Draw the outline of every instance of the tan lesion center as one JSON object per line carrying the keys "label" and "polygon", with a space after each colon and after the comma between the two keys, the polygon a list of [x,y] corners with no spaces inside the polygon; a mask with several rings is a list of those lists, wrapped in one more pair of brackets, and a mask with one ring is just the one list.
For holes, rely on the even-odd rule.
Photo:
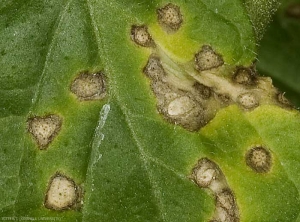
{"label": "tan lesion center", "polygon": [[[156,40],[152,37],[146,25],[132,25],[131,30],[131,40],[140,47],[148,48],[150,52],[149,58],[143,70],[144,74],[149,78],[151,87],[157,101],[157,109],[168,122],[181,126],[190,131],[197,131],[213,119],[217,112],[224,107],[235,104],[239,106],[242,111],[250,111],[261,105],[278,105],[282,107],[290,107],[287,101],[272,84],[271,78],[258,76],[253,65],[249,67],[237,66],[233,64],[227,64],[222,55],[214,49],[214,47],[208,44],[199,45],[199,50],[195,51],[193,60],[184,63],[176,60],[176,56],[171,55],[162,48],[161,43],[156,45]],[[171,25],[182,24],[184,19],[179,7],[170,3],[163,7],[157,10],[158,16],[158,21],[162,26]],[[176,32],[177,28],[172,30]]]}

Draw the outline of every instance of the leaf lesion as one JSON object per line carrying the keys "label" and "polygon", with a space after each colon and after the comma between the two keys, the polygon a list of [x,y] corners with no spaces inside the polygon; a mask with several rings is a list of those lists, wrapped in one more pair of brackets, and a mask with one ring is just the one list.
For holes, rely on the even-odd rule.
{"label": "leaf lesion", "polygon": [[202,158],[198,161],[197,165],[193,168],[191,178],[200,188],[208,188],[213,194],[215,198],[215,212],[210,222],[216,221],[225,222],[239,222],[240,220],[239,210],[237,204],[236,198],[232,189],[230,188],[226,178],[219,166],[213,161],[207,158]]}
{"label": "leaf lesion", "polygon": [[[190,131],[197,131],[213,119],[218,111],[223,108],[236,103],[242,111],[251,111],[261,105],[267,104],[278,105],[285,108],[289,108],[288,103],[281,95],[279,91],[273,86],[271,78],[258,76],[254,65],[247,67],[231,65],[224,61],[223,56],[214,50],[213,46],[203,44],[200,50],[194,54],[194,60],[184,63],[176,60],[174,56],[167,54],[161,46],[155,43],[156,39],[152,37],[146,25],[132,25],[130,38],[139,46],[148,48],[151,53],[143,71],[150,81],[151,88],[156,98],[158,112],[170,123],[177,124]],[[211,96],[207,99],[203,93],[207,94],[207,90],[202,90],[194,86],[202,86],[210,91]],[[158,9],[158,23],[162,12]],[[175,16],[173,11],[170,17]],[[166,9],[170,8],[167,4]],[[179,6],[175,8],[179,10]]]}

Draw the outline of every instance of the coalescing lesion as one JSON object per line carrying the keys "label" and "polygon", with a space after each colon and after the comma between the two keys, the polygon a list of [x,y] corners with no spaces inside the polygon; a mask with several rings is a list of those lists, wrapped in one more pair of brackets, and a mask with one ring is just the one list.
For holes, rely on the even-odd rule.
{"label": "coalescing lesion", "polygon": [[210,222],[236,222],[240,221],[239,211],[235,195],[233,191],[230,187],[224,174],[220,168],[217,163],[207,158],[201,158],[193,169],[190,178],[201,188],[209,189],[212,193],[215,199],[215,211],[213,216]]}
{"label": "coalescing lesion", "polygon": [[[273,86],[271,78],[259,76],[256,71],[255,64],[246,67],[239,65],[238,66],[226,63],[222,55],[212,45],[199,43],[199,49],[192,55],[193,59],[187,62],[177,61],[175,56],[170,54],[164,50],[163,45],[156,43],[157,40],[151,35],[151,31],[146,24],[132,24],[130,34],[130,39],[134,42],[136,46],[149,49],[149,56],[142,71],[149,80],[151,89],[157,101],[157,111],[169,122],[173,124],[179,125],[190,131],[197,131],[213,119],[217,112],[221,109],[230,105],[236,104],[244,111],[251,111],[261,105],[278,105],[285,108],[291,108],[291,106],[282,94]],[[166,33],[172,35],[179,30],[184,23],[184,16],[181,12],[179,6],[169,3],[157,9],[157,22]]]}

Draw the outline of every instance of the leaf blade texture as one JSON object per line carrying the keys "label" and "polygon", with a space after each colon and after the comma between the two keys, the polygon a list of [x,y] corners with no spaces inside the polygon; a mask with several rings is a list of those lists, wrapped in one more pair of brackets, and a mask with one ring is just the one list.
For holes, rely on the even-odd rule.
{"label": "leaf blade texture", "polygon": [[[215,216],[216,196],[206,189],[200,188],[191,179],[192,170],[200,158],[209,158],[217,164],[225,176],[229,187],[234,193],[239,211],[239,221],[295,221],[299,213],[299,179],[297,175],[299,152],[297,125],[299,121],[299,114],[293,110],[287,110],[273,106],[261,106],[253,111],[245,112],[235,104],[220,110],[210,122],[198,131],[191,132],[176,124],[167,121],[158,113],[155,96],[143,71],[152,49],[137,46],[130,37],[132,25],[147,25],[153,39],[171,59],[184,63],[192,60],[203,44],[212,45],[216,51],[222,55],[226,64],[233,66],[250,66],[255,58],[256,38],[244,4],[239,1],[175,1],[183,15],[182,27],[174,34],[163,31],[157,20],[157,9],[166,5],[159,1],[113,1],[71,0],[67,1],[15,2],[5,1],[1,8],[1,80],[0,124],[1,138],[1,189],[0,213],[1,217],[57,217],[64,221],[208,221]],[[44,206],[52,177],[59,174],[74,185],[78,199],[61,210],[50,209]],[[93,100],[93,95],[86,100],[78,99],[78,95],[70,90],[74,80],[85,73],[104,74],[105,98]],[[263,145],[270,149],[273,159],[271,171],[265,174],[256,173],[246,164],[245,153],[254,145]],[[55,135],[44,125],[37,127],[43,136],[51,137],[50,142],[42,150],[37,143],[37,139],[30,134],[28,118],[44,118],[56,114],[62,121],[59,130],[54,127]],[[89,83],[97,86],[97,79]]]}

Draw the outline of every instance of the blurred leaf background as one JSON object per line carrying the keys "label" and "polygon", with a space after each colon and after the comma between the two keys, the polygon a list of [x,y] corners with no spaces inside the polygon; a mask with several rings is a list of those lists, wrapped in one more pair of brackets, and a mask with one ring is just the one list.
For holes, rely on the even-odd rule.
{"label": "blurred leaf background", "polygon": [[272,77],[274,85],[284,92],[286,92],[285,96],[300,110],[300,0],[282,0],[281,5],[272,22],[269,26],[259,46],[257,67],[261,75],[270,76]]}

